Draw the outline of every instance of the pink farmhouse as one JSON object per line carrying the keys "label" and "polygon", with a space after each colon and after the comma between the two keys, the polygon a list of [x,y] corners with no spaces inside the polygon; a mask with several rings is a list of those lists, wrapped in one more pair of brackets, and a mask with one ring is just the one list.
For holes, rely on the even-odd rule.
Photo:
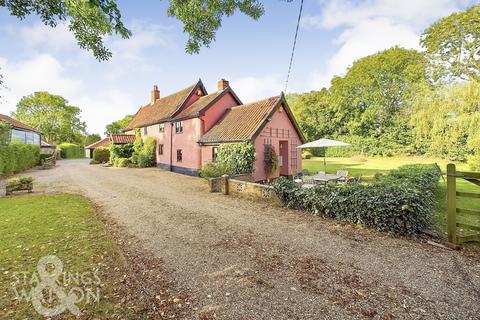
{"label": "pink farmhouse", "polygon": [[[156,162],[158,167],[176,172],[193,175],[197,175],[204,164],[215,161],[216,150],[220,144],[250,141],[254,144],[256,151],[256,159],[252,176],[254,181],[262,181],[279,175],[291,176],[301,172],[301,153],[296,147],[305,141],[283,94],[253,103],[243,104],[229,85],[228,81],[223,79],[218,82],[218,91],[208,94],[201,80],[185,89],[162,98],[156,85],[152,91],[150,103],[140,108],[127,128],[125,134],[134,134],[136,128],[140,129],[142,138],[153,137],[157,143]],[[279,156],[279,171],[273,176],[267,177],[264,172],[264,145],[271,145]]]}

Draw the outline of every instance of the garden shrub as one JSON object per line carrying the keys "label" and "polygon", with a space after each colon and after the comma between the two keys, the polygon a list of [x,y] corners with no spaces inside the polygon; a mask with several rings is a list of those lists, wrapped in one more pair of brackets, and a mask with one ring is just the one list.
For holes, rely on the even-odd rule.
{"label": "garden shrub", "polygon": [[311,159],[312,155],[312,152],[308,151],[309,150],[306,150],[302,151],[302,159]]}
{"label": "garden shrub", "polygon": [[97,162],[101,163],[105,163],[109,162],[110,158],[110,149],[107,147],[97,147],[99,148],[95,148],[93,152],[93,159]]}
{"label": "garden shrub", "polygon": [[154,138],[148,137],[144,144],[140,137],[137,137],[134,143],[132,156],[130,161],[137,167],[143,168],[146,167],[150,167],[155,165],[155,155],[156,143]]}
{"label": "garden shrub", "polygon": [[132,144],[112,144],[110,147],[110,161],[113,165],[114,164],[116,159],[119,158],[131,158],[132,155],[134,150],[134,145]]}
{"label": "garden shrub", "polygon": [[278,162],[278,157],[276,153],[274,148],[270,145],[265,145],[264,154],[264,172],[267,177],[268,177],[277,171],[279,163]]}
{"label": "garden shrub", "polygon": [[116,158],[115,161],[114,166],[117,167],[128,167],[132,164],[130,159],[128,158]]}
{"label": "garden shrub", "polygon": [[397,235],[415,236],[429,226],[432,213],[435,206],[435,194],[441,173],[436,165],[408,165],[400,168],[378,178],[376,182],[372,184],[334,185],[330,184],[324,185],[318,185],[310,189],[306,189],[284,178],[280,178],[274,181],[273,185],[281,202],[285,207],[306,210],[312,213],[353,224],[360,224]]}
{"label": "garden shrub", "polygon": [[83,146],[71,143],[62,143],[57,146],[57,147],[60,151],[61,157],[63,159],[73,159],[84,158],[85,156],[85,152]]}
{"label": "garden shrub", "polygon": [[220,177],[223,175],[229,175],[233,174],[226,169],[228,169],[226,165],[225,164],[216,162],[217,163],[208,163],[203,166],[202,167],[200,171],[200,176],[204,178],[213,178]]}
{"label": "garden shrub", "polygon": [[234,175],[241,174],[249,174],[253,173],[255,158],[255,149],[254,145],[250,142],[241,142],[235,143],[222,144],[218,147],[217,156],[217,162],[225,166],[227,171]]}

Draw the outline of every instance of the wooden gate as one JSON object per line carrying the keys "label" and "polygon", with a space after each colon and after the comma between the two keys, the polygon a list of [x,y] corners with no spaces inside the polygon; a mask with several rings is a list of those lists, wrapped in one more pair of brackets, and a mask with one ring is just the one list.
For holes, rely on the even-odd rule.
{"label": "wooden gate", "polygon": [[[447,164],[447,224],[448,238],[449,242],[457,244],[473,241],[480,241],[480,208],[461,208],[457,207],[457,197],[475,198],[480,199],[480,193],[464,192],[457,191],[456,179],[464,179],[480,187],[480,173],[474,172],[468,172],[456,171],[456,166],[453,164]],[[465,220],[465,217],[469,217],[469,220]]]}

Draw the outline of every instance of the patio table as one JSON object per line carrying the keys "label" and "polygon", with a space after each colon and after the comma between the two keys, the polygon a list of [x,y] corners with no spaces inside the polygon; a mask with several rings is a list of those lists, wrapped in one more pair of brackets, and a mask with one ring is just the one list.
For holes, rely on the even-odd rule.
{"label": "patio table", "polygon": [[341,176],[334,174],[324,174],[320,175],[315,175],[313,176],[313,180],[316,182],[326,183],[330,181],[336,181],[340,179],[341,177]]}

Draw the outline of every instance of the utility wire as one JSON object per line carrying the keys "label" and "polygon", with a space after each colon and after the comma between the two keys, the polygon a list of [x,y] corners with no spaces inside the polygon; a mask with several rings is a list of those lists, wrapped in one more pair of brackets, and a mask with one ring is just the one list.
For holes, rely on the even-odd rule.
{"label": "utility wire", "polygon": [[301,0],[301,3],[298,18],[294,39],[291,56],[289,66],[286,80],[285,85],[285,89],[284,91],[286,94],[287,90],[288,84],[292,66],[294,55],[296,45],[298,34],[299,27],[301,19],[303,8],[303,4],[304,0]]}

